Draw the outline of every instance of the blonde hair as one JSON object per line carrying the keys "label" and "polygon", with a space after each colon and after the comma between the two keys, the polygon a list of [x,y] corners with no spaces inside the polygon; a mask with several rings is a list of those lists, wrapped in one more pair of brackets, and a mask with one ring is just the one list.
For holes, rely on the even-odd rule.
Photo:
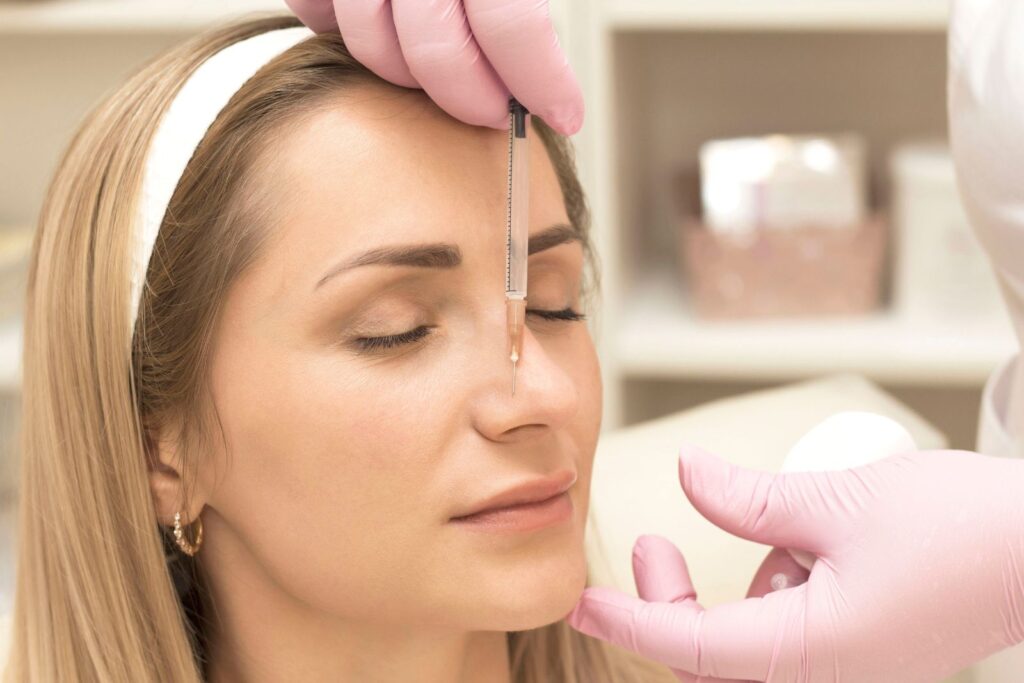
{"label": "blonde hair", "polygon": [[[200,454],[217,428],[216,413],[206,387],[211,334],[226,288],[258,254],[265,235],[248,189],[253,158],[273,139],[272,128],[352,82],[377,78],[351,57],[338,34],[321,35],[301,43],[267,65],[234,96],[208,132],[175,190],[155,247],[132,341],[128,342],[129,261],[143,161],[159,118],[187,77],[212,54],[251,35],[298,23],[290,17],[251,20],[215,30],[182,44],[146,66],[89,115],[71,142],[48,192],[33,246],[26,306],[17,581],[7,681],[197,682],[203,680],[204,614],[209,608],[199,563],[177,551],[168,531],[158,524],[146,474],[153,449],[148,436],[153,427],[173,429],[185,445],[184,488],[188,492]],[[562,622],[508,635],[512,678],[519,683],[672,680],[667,669],[580,634]],[[571,221],[586,236],[587,212],[568,142],[534,121],[556,168]]]}

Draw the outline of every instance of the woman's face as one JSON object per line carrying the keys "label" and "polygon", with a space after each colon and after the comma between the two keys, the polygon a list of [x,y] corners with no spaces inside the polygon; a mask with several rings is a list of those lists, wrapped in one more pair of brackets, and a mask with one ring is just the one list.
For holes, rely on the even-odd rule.
{"label": "woman's face", "polygon": [[[353,89],[282,131],[260,165],[257,195],[266,207],[271,237],[260,257],[229,290],[214,341],[212,387],[228,450],[204,463],[207,481],[216,480],[206,498],[204,561],[226,575],[244,566],[310,608],[348,619],[486,630],[521,630],[556,621],[571,610],[586,581],[583,541],[592,463],[602,410],[599,368],[586,323],[529,316],[513,397],[503,296],[508,133],[463,125],[442,113],[420,94],[369,84]],[[530,531],[490,531],[453,522],[451,518],[515,484],[567,471],[574,473],[571,519]],[[579,312],[584,253],[578,241],[531,240],[546,248],[529,256],[529,309]],[[530,236],[563,235],[569,222],[554,170],[540,139],[531,139]],[[366,264],[387,249],[425,248],[427,255],[403,254],[404,264]]]}

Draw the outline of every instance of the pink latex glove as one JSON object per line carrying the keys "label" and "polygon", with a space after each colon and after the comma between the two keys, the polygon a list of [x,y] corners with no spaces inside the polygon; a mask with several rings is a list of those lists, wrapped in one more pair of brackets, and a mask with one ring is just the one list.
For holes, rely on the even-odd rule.
{"label": "pink latex glove", "polygon": [[[827,472],[774,474],[738,468],[696,448],[684,448],[680,456],[679,475],[686,496],[705,517],[728,532],[767,545],[805,550],[818,557],[805,584],[706,609],[699,605],[681,553],[666,539],[641,536],[634,551],[634,569],[641,599],[605,587],[588,587],[567,620],[581,632],[616,644],[671,667],[682,681],[739,680],[770,681],[936,681],[1024,638],[1024,461],[989,457],[962,451],[921,451],[894,456],[860,468]],[[800,571],[784,551],[773,551],[757,576],[752,594],[764,593],[772,573]]]}
{"label": "pink latex glove", "polygon": [[340,31],[352,55],[383,78],[405,87],[421,87],[438,105],[453,116],[468,123],[508,129],[508,102],[510,93],[532,113],[566,136],[576,133],[583,123],[584,107],[581,89],[558,41],[550,16],[547,0],[332,0],[285,0],[304,23],[316,32]]}

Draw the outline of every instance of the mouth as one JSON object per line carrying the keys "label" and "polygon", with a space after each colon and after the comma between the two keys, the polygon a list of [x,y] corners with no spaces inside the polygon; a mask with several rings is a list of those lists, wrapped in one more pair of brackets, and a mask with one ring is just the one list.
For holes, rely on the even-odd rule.
{"label": "mouth", "polygon": [[523,531],[534,530],[567,521],[573,517],[574,506],[568,491],[577,480],[577,472],[570,470],[562,470],[548,477],[530,480],[509,488],[498,494],[490,497],[466,511],[451,518],[452,523],[473,529],[495,531]]}

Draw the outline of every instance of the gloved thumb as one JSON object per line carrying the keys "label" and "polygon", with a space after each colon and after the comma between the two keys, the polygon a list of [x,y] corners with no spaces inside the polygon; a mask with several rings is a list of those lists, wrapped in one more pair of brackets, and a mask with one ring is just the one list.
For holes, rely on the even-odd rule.
{"label": "gloved thumb", "polygon": [[686,445],[680,450],[679,473],[681,485],[688,499],[701,514],[715,525],[738,537],[771,546],[805,550],[820,556],[842,533],[844,526],[833,499],[837,489],[845,488],[834,480],[843,476],[843,472],[786,473],[778,474],[741,468],[696,447]]}

